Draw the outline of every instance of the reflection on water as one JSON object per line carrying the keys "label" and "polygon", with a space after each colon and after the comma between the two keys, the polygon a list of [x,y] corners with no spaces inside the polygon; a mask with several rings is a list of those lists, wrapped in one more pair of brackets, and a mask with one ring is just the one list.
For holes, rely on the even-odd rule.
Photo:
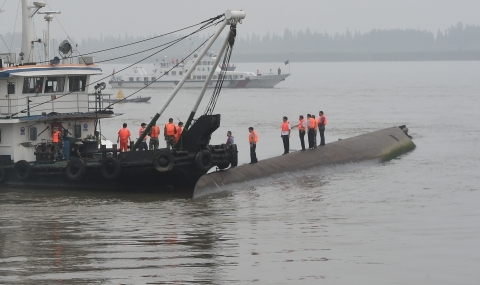
{"label": "reflection on water", "polygon": [[[232,131],[239,146],[240,163],[248,162],[247,128],[253,124],[259,132],[258,156],[260,160],[283,152],[278,132],[282,116],[290,116],[292,125],[298,115],[323,109],[329,117],[329,126],[326,133],[327,143],[344,138],[395,125],[407,124],[417,146],[415,151],[387,163],[351,168],[346,171],[309,171],[304,175],[246,185],[230,194],[192,201],[184,192],[169,194],[133,192],[116,192],[25,190],[0,188],[0,284],[287,284],[477,284],[480,241],[478,181],[480,181],[478,142],[480,138],[478,91],[480,87],[478,64],[474,62],[413,63],[305,63],[292,66],[293,75],[278,88],[263,90],[226,90],[219,99],[217,110],[223,114],[221,127],[212,137],[213,142],[224,142],[227,129]],[[102,126],[107,137],[114,137],[124,120],[134,126],[146,120],[145,114],[154,113],[162,99],[160,91],[149,105],[118,107],[125,115],[114,118],[112,123]],[[171,103],[176,107],[165,118],[189,114],[195,91],[190,90]],[[237,68],[249,70],[272,68],[266,63]],[[292,149],[300,149],[295,132],[291,139]]]}

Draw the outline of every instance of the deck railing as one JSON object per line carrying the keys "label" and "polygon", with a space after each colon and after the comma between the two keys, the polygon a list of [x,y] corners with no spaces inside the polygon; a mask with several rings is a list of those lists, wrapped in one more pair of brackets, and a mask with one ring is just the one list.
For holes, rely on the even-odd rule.
{"label": "deck railing", "polygon": [[16,95],[14,98],[0,98],[0,116],[4,118],[32,116],[49,114],[53,112],[56,113],[81,113],[98,111],[108,106],[102,101],[105,99],[110,99],[113,94],[97,94],[75,93],[65,95],[62,93],[54,94],[51,93],[47,94],[30,94],[27,96],[21,94],[19,99]]}

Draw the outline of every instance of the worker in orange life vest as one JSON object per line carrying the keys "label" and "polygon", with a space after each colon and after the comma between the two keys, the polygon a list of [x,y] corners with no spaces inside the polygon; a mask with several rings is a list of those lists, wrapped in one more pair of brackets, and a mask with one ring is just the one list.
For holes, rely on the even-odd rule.
{"label": "worker in orange life vest", "polygon": [[254,127],[249,127],[249,135],[250,153],[251,160],[250,164],[257,163],[258,161],[256,154],[256,144],[258,141],[258,137],[257,132],[252,128]]}
{"label": "worker in orange life vest", "polygon": [[[142,141],[140,145],[139,150],[148,150],[148,147],[146,142],[147,138],[146,136],[145,136]],[[146,127],[146,123],[142,123],[141,126],[141,128],[139,130],[139,138],[144,131],[145,131]]]}
{"label": "worker in orange life vest", "polygon": [[304,139],[307,127],[307,125],[303,115],[301,115],[299,116],[299,120],[298,127],[300,140],[302,149],[301,150],[301,151],[305,151],[305,144]]}
{"label": "worker in orange life vest", "polygon": [[313,121],[314,125],[314,134],[313,138],[314,144],[314,148],[318,147],[317,146],[317,138],[316,138],[318,131],[318,126],[317,121],[315,117],[316,116],[312,114]]}
{"label": "worker in orange life vest", "polygon": [[314,131],[315,125],[315,121],[312,117],[311,114],[307,114],[307,123],[308,135],[309,149],[314,148],[314,139],[315,129]]}
{"label": "worker in orange life vest", "polygon": [[169,149],[173,148],[175,141],[175,135],[177,132],[176,128],[173,122],[173,118],[169,118],[169,122],[165,125],[164,131],[164,135],[167,147]]}
{"label": "worker in orange life vest", "polygon": [[118,133],[117,143],[120,143],[120,151],[122,152],[126,152],[128,149],[128,144],[130,140],[130,136],[131,136],[130,132],[127,128],[127,124],[125,123],[124,122],[123,127]]}
{"label": "worker in orange life vest", "polygon": [[62,139],[61,132],[58,128],[59,127],[55,127],[53,128],[52,139],[52,144],[54,148],[54,160],[56,160],[60,152],[60,148]]}
{"label": "worker in orange life vest", "polygon": [[180,138],[183,131],[183,122],[179,122],[176,128],[177,131],[174,137],[175,137],[175,144],[177,144]]}
{"label": "worker in orange life vest", "polygon": [[159,148],[159,142],[160,128],[155,124],[157,123],[153,123],[153,125],[150,131],[149,136],[150,136],[149,147],[150,150],[155,150]]}
{"label": "worker in orange life vest", "polygon": [[289,124],[288,119],[285,115],[283,118],[283,122],[281,126],[281,137],[283,141],[284,148],[284,152],[283,155],[288,154],[289,152],[289,141],[291,129],[290,122]]}
{"label": "worker in orange life vest", "polygon": [[323,111],[320,111],[319,114],[318,122],[318,126],[320,134],[320,140],[321,138],[320,146],[326,145],[325,144],[325,136],[324,138],[325,126],[327,125],[328,121],[326,116],[325,116]]}

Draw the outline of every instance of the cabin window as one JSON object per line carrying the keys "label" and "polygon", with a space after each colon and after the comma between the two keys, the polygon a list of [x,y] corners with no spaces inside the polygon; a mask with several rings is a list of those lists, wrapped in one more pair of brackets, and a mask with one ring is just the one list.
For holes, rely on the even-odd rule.
{"label": "cabin window", "polygon": [[136,81],[141,81],[141,79],[142,78],[138,77],[137,76]]}
{"label": "cabin window", "polygon": [[147,81],[148,83],[148,77],[144,77],[144,81]]}
{"label": "cabin window", "polygon": [[206,76],[202,76],[202,79],[206,79]]}
{"label": "cabin window", "polygon": [[176,71],[172,71],[172,74],[170,75],[176,75]]}
{"label": "cabin window", "polygon": [[133,77],[129,77],[129,81],[134,81],[134,78]]}
{"label": "cabin window", "polygon": [[217,79],[217,78],[216,74],[214,77],[213,75],[213,79]]}
{"label": "cabin window", "polygon": [[69,81],[69,90],[70,92],[81,91],[85,91],[86,85],[87,76],[70,76],[68,77]]}
{"label": "cabin window", "polygon": [[240,78],[243,78],[243,75],[240,75]]}
{"label": "cabin window", "polygon": [[30,127],[29,130],[29,135],[30,141],[36,141],[37,139],[37,128],[35,127]]}
{"label": "cabin window", "polygon": [[201,61],[200,65],[205,65],[205,61]]}
{"label": "cabin window", "polygon": [[168,72],[165,72],[164,75],[168,75]]}
{"label": "cabin window", "polygon": [[65,77],[48,77],[46,78],[45,91],[43,92],[47,93],[58,92],[62,92],[64,91]]}
{"label": "cabin window", "polygon": [[179,71],[179,75],[183,75],[183,72],[181,71]]}
{"label": "cabin window", "polygon": [[151,77],[151,80],[154,81],[156,80],[156,77]]}
{"label": "cabin window", "polygon": [[237,79],[238,76],[237,75],[233,75],[233,79]]}
{"label": "cabin window", "polygon": [[230,75],[229,74],[227,78],[229,79],[232,79],[232,76]]}
{"label": "cabin window", "polygon": [[26,94],[37,93],[37,94],[41,92],[43,85],[44,78],[42,77],[26,77],[25,79],[24,77],[23,93]]}
{"label": "cabin window", "polygon": [[8,82],[7,85],[8,94],[15,94],[15,83],[13,82]]}

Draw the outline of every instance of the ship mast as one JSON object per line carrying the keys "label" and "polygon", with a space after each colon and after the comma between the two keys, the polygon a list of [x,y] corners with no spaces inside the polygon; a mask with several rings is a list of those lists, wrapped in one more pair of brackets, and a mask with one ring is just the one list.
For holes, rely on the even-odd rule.
{"label": "ship mast", "polygon": [[33,26],[33,16],[42,8],[46,6],[46,3],[41,1],[33,2],[33,6],[31,5],[29,0],[22,0],[22,44],[20,56],[22,61],[29,63],[33,62],[33,47],[34,43]]}

